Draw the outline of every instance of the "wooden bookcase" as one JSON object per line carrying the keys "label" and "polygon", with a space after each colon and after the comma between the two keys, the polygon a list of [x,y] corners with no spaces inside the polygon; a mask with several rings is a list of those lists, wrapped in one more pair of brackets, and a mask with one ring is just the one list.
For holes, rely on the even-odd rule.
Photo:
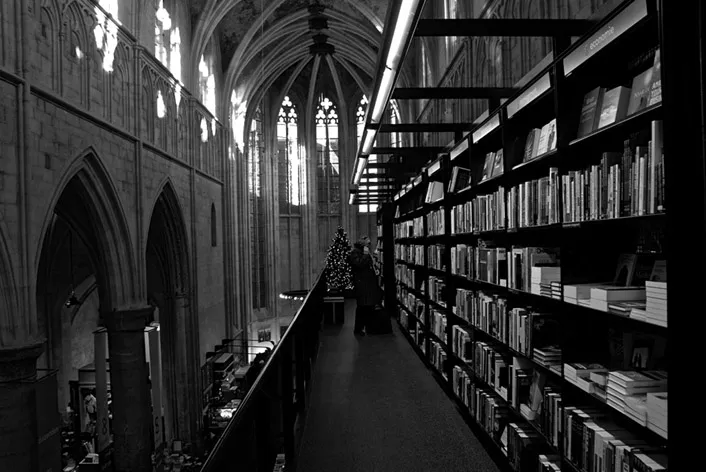
{"label": "wooden bookcase", "polygon": [[[668,246],[667,211],[671,198],[654,205],[643,194],[643,181],[652,200],[670,193],[659,178],[670,171],[672,164],[635,173],[633,189],[644,205],[622,208],[632,190],[618,186],[607,201],[617,169],[629,170],[624,155],[627,140],[633,161],[637,152],[659,152],[663,146],[649,147],[665,115],[662,101],[581,136],[577,136],[584,97],[595,88],[631,87],[635,76],[653,68],[657,51],[661,49],[661,17],[657,2],[646,0],[621,2],[595,29],[571,45],[556,51],[552,62],[489,116],[394,198],[394,221],[383,225],[383,232],[395,236],[384,247],[395,254],[383,264],[394,264],[395,286],[386,285],[387,297],[396,299],[398,320],[408,338],[475,429],[482,430],[486,443],[516,471],[556,470],[594,472],[594,462],[606,454],[577,444],[595,436],[591,421],[597,422],[608,446],[611,437],[638,439],[625,460],[634,460],[640,450],[667,455],[667,434],[620,406],[620,397],[594,389],[589,377],[582,382],[572,381],[566,364],[601,364],[609,371],[667,371],[667,322],[651,320],[638,310],[621,314],[569,301],[565,287],[585,283],[613,282],[621,254],[637,254],[641,260],[664,261],[673,271],[674,251]],[[514,285],[518,269],[511,268],[512,248],[552,248],[558,256],[557,274],[539,290]],[[503,197],[495,208],[505,211],[480,229],[456,231],[454,209],[493,193]],[[512,189],[546,177],[531,193],[556,186],[554,203],[543,197],[543,209],[532,212],[532,223],[512,224],[510,214],[519,215],[516,205],[510,205]],[[458,251],[460,247],[494,248],[496,255],[505,251],[506,262],[496,263],[496,280],[458,271]],[[523,160],[528,133],[556,118],[556,147],[529,160]],[[541,410],[513,401],[512,377],[518,371],[544,383],[531,398],[541,398]],[[535,318],[540,328],[527,341],[509,327],[520,317],[517,309],[544,314]],[[463,191],[449,192],[449,182],[455,165],[472,170],[471,184]],[[481,181],[486,154],[503,150],[502,174]],[[475,293],[490,312],[459,305],[459,293]],[[559,361],[552,365],[541,358],[545,345],[533,346],[539,340],[560,350]],[[431,183],[441,182],[444,196],[434,202],[424,202]],[[469,334],[466,343],[459,342],[459,328]],[[551,464],[537,469],[540,454]],[[525,445],[518,442],[521,435],[533,438]],[[637,355],[645,355],[649,360],[639,365]],[[505,360],[505,364],[488,362],[488,358]],[[537,213],[547,213],[540,223]]]}

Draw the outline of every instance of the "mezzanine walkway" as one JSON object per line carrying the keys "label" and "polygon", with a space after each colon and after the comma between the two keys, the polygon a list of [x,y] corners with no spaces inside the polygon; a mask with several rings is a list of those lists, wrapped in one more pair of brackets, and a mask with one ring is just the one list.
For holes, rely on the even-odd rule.
{"label": "mezzanine walkway", "polygon": [[460,472],[494,472],[500,470],[464,421],[456,408],[415,352],[393,319],[393,335],[354,337],[352,330],[356,301],[345,300],[345,325],[325,328],[321,337],[321,346],[314,372],[310,402],[297,468],[297,472],[432,472],[437,471]]}

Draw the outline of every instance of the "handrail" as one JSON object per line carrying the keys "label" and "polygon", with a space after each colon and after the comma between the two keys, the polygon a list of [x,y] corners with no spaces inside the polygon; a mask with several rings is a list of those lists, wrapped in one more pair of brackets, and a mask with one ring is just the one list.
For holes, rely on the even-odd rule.
{"label": "handrail", "polygon": [[[265,395],[268,401],[273,401],[273,396],[282,402],[282,405],[273,405],[275,409],[281,406],[283,418],[290,411],[284,412],[286,408],[294,408],[298,405],[284,403],[293,400],[285,395],[279,395],[279,390],[291,389],[294,378],[291,371],[292,359],[297,366],[297,385],[304,385],[302,377],[307,376],[302,369],[310,361],[297,356],[318,347],[318,342],[313,346],[304,346],[300,337],[312,334],[302,330],[320,313],[311,313],[314,298],[319,296],[323,300],[321,289],[325,287],[324,273],[322,270],[280,341],[275,347],[233,416],[216,442],[202,467],[201,472],[221,472],[224,454],[230,455],[230,469],[245,470],[266,470],[261,463],[255,468],[250,468],[245,464],[238,464],[240,458],[231,448],[225,449],[245,425],[245,421],[253,421],[252,414],[256,414],[255,425],[260,427],[259,421],[268,421],[272,416],[257,415],[257,409],[262,406],[261,393]],[[273,375],[281,375],[276,385],[278,392],[272,392],[270,382]],[[285,365],[289,365],[289,387],[282,381],[286,377]],[[287,469],[296,462],[294,457],[287,457]],[[262,425],[265,430],[271,425]],[[298,392],[298,398],[305,392]],[[276,452],[272,457],[272,463],[275,458]],[[290,422],[295,422],[292,415]],[[301,398],[297,401],[304,404]],[[320,323],[316,325],[317,332]]]}

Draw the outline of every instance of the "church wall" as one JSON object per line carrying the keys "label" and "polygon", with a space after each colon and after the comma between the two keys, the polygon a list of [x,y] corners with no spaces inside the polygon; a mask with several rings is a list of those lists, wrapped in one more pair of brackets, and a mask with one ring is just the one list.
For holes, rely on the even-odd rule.
{"label": "church wall", "polygon": [[[16,36],[14,2],[2,2],[0,24],[0,229],[8,247],[17,291],[30,303],[23,311],[27,317],[33,308],[34,288],[22,282],[25,268],[30,272],[26,279],[34,284],[47,218],[67,178],[67,171],[74,161],[89,150],[95,154],[106,172],[119,202],[130,236],[133,253],[139,272],[133,276],[142,283],[142,302],[146,304],[145,249],[152,210],[162,185],[169,179],[178,197],[187,233],[191,281],[196,301],[191,307],[199,321],[199,333],[194,333],[200,346],[198,363],[203,362],[203,354],[225,337],[225,324],[222,215],[223,163],[222,148],[223,128],[198,100],[176,82],[170,72],[150,54],[142,50],[128,31],[97,14],[95,4],[88,0],[80,0],[64,10],[65,2],[28,2],[38,5],[29,14],[29,43],[25,43],[25,69],[15,67],[19,47]],[[27,193],[27,229],[22,233],[19,194],[21,173],[23,169]],[[217,209],[218,245],[211,246],[211,203]],[[183,22],[190,28],[190,18],[186,2],[180,1]],[[182,71],[188,70],[187,56],[183,54]],[[21,267],[26,256],[29,268]]]}
{"label": "church wall", "polygon": [[[225,298],[224,294],[226,289],[223,268],[224,247],[222,221],[223,210],[222,201],[222,185],[200,175],[195,177],[194,214],[194,226],[196,234],[196,246],[197,261],[196,272],[198,292],[198,306],[200,333],[200,358],[205,359],[205,352],[210,351],[226,337]],[[211,235],[211,203],[215,204],[217,228],[216,246],[212,246]]]}

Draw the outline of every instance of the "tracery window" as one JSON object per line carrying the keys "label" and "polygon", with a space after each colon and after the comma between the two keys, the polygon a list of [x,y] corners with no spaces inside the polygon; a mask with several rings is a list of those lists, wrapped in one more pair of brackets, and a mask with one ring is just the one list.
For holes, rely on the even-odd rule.
{"label": "tracery window", "polygon": [[[216,108],[216,92],[215,75],[213,71],[214,67],[213,55],[211,53],[206,55],[202,55],[199,64],[199,89],[203,105],[215,116]],[[209,51],[213,45],[209,44]]]}
{"label": "tracery window", "polygon": [[165,0],[157,0],[155,3],[156,12],[155,17],[155,57],[170,71],[177,81],[181,81],[181,37],[179,27],[175,25],[171,14],[165,4]]}
{"label": "tracery window", "polygon": [[265,153],[262,129],[262,116],[259,106],[252,121],[249,135],[248,162],[249,220],[251,236],[252,304],[253,308],[265,308],[268,304],[268,281],[266,275],[266,204],[262,189],[263,176],[261,164]]}
{"label": "tracery window", "polygon": [[306,177],[305,160],[298,139],[298,116],[296,107],[287,95],[285,96],[279,111],[277,128],[279,183],[279,210],[281,215],[301,215],[301,205],[306,202]]}
{"label": "tracery window", "polygon": [[320,98],[315,117],[316,129],[317,169],[317,186],[318,214],[323,215],[340,215],[340,190],[341,186],[340,167],[340,162],[338,154],[338,127],[339,119],[335,104],[322,94]]}

